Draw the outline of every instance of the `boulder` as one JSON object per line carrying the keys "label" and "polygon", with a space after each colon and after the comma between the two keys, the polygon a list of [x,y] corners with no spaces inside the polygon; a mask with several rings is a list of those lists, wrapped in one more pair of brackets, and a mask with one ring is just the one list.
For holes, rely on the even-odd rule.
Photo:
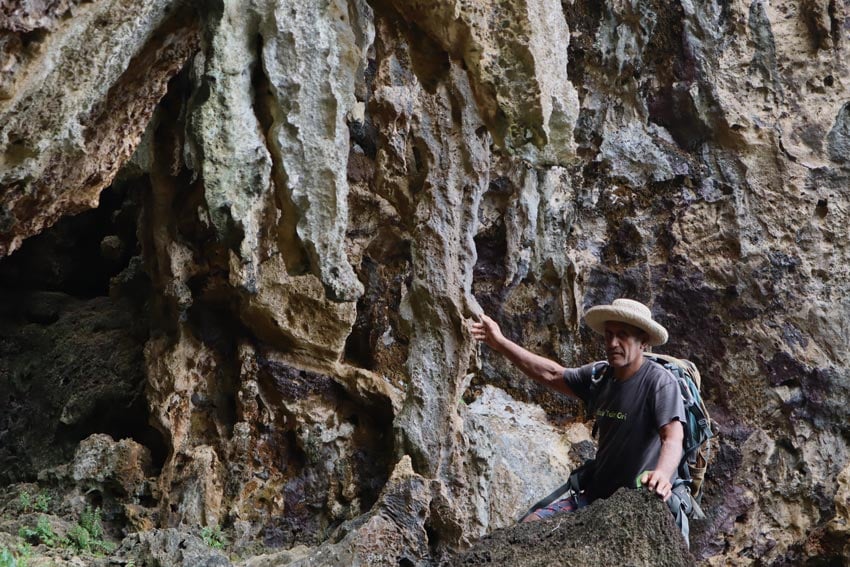
{"label": "boulder", "polygon": [[625,565],[636,567],[685,567],[695,564],[667,506],[647,491],[621,489],[608,499],[596,501],[591,505],[574,513],[561,514],[541,521],[524,523],[501,529],[481,539],[470,549],[441,564],[447,566],[494,566],[523,565],[529,567],[607,565]]}

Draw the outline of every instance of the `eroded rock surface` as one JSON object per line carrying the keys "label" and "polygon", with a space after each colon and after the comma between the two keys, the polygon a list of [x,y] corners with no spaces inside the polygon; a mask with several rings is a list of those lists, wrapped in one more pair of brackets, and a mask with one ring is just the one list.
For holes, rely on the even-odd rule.
{"label": "eroded rock surface", "polygon": [[[115,555],[125,563],[133,563],[143,565],[169,565],[177,567],[201,566],[206,567],[231,567],[232,563],[222,551],[212,549],[197,534],[189,534],[173,528],[168,529],[157,529],[139,533],[125,539]],[[105,560],[95,560],[97,565],[103,565],[107,564]]]}
{"label": "eroded rock surface", "polygon": [[521,524],[499,530],[483,538],[469,550],[447,561],[445,565],[460,566],[490,565],[494,566],[523,565],[543,567],[554,564],[569,566],[600,565],[619,565],[665,567],[683,567],[692,565],[693,561],[666,506],[648,492],[621,489],[609,499],[597,501],[587,508],[541,521]]}
{"label": "eroded rock surface", "polygon": [[[18,2],[0,9],[0,327],[1,478],[9,482],[39,478],[63,489],[77,444],[94,433],[106,447],[104,470],[144,471],[145,482],[85,469],[76,483],[118,484],[115,521],[133,529],[177,527],[133,540],[153,560],[174,547],[187,530],[222,524],[240,553],[258,553],[257,564],[428,564],[504,526],[593,452],[581,405],[541,389],[471,339],[467,322],[483,310],[498,320],[507,336],[568,366],[604,357],[600,342],[581,321],[586,308],[624,295],[647,302],[672,336],[662,351],[696,361],[718,436],[703,503],[709,519],[693,525],[692,551],[702,565],[835,563],[846,556],[850,328],[848,222],[848,13],[843,3],[810,0],[673,2],[520,0],[407,2],[393,0],[150,2],[140,8],[120,0]],[[651,540],[644,547],[662,553],[667,542]],[[135,457],[150,452],[150,469]]]}
{"label": "eroded rock surface", "polygon": [[4,77],[0,107],[0,192],[4,205],[0,219],[0,255],[4,256],[18,248],[24,238],[37,233],[63,216],[96,207],[100,192],[107,187],[135,149],[170,79],[198,48],[199,32],[195,13],[182,3],[168,0],[146,3],[141,7],[120,1],[72,2],[38,6],[30,3],[4,9],[6,17],[0,24],[4,39]]}

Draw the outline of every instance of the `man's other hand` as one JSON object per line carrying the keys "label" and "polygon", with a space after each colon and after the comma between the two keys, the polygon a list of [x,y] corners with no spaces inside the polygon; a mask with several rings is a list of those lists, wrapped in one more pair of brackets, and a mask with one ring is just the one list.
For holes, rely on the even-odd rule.
{"label": "man's other hand", "polygon": [[665,478],[664,474],[657,470],[647,471],[641,474],[640,481],[641,484],[646,486],[649,490],[654,492],[658,496],[665,502],[669,499],[672,491],[672,485],[668,478]]}
{"label": "man's other hand", "polygon": [[489,346],[494,349],[498,349],[504,338],[497,323],[485,314],[481,314],[480,321],[473,321],[471,327],[472,335],[476,340],[483,341]]}

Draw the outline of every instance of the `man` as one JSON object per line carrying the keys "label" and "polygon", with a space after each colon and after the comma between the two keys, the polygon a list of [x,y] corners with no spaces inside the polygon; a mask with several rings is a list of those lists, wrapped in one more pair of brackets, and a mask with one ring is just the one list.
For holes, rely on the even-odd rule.
{"label": "man", "polygon": [[[596,332],[604,336],[608,365],[613,374],[612,379],[605,380],[597,395],[596,416],[599,434],[597,454],[591,475],[582,487],[582,494],[558,501],[530,515],[526,521],[548,517],[560,512],[572,511],[599,498],[607,498],[621,486],[635,487],[637,479],[666,502],[678,477],[678,466],[682,455],[683,423],[686,418],[679,387],[674,377],[662,367],[644,359],[643,352],[649,347],[664,344],[667,340],[667,330],[652,319],[650,310],[639,302],[627,299],[616,299],[613,304],[593,307],[585,315],[585,322]],[[530,378],[555,390],[587,402],[591,391],[594,363],[577,368],[566,368],[553,361],[534,354],[504,337],[495,321],[483,314],[480,322],[472,323],[472,335],[506,357]]]}

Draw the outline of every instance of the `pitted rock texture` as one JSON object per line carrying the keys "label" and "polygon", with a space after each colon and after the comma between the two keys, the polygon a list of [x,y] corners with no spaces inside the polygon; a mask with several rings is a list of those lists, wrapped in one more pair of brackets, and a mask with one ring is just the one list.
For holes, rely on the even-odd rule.
{"label": "pitted rock texture", "polygon": [[[839,563],[847,554],[850,375],[850,249],[848,245],[848,12],[842,2],[795,0],[702,1],[392,0],[152,2],[140,8],[119,0],[24,2],[0,9],[0,282],[2,288],[0,402],[6,405],[1,477],[8,481],[55,478],[79,441],[96,432],[136,441],[152,453],[151,497],[124,505],[128,526],[225,526],[242,552],[258,545],[287,548],[257,560],[318,566],[372,561],[427,565],[505,525],[592,452],[583,407],[534,385],[470,336],[468,323],[483,311],[493,316],[512,340],[572,367],[605,356],[600,340],[581,321],[588,307],[623,295],[646,302],[672,338],[660,351],[693,360],[704,374],[703,390],[719,434],[702,501],[709,519],[694,523],[691,541],[696,562],[707,565]],[[103,405],[133,408],[126,422],[92,420]],[[98,383],[95,395],[80,395],[77,385]],[[30,420],[40,420],[47,435],[32,435]],[[59,219],[99,205],[93,216]]]}
{"label": "pitted rock texture", "polygon": [[580,448],[592,446],[590,431],[582,424],[575,424],[564,431],[547,424],[543,410],[537,406],[523,403],[513,399],[502,390],[488,386],[470,407],[466,419],[470,440],[483,462],[476,482],[479,486],[479,497],[475,505],[483,509],[479,513],[491,529],[511,526],[528,511],[529,505],[562,485],[572,470],[593,455],[581,453]]}
{"label": "pitted rock texture", "polygon": [[[231,567],[232,563],[222,551],[213,549],[196,534],[187,534],[173,528],[146,531],[131,535],[124,539],[116,554],[124,564],[131,563],[142,565],[168,565],[176,567]],[[94,566],[109,565],[109,559],[95,560]]]}
{"label": "pitted rock texture", "polygon": [[433,483],[414,472],[409,457],[403,457],[396,466],[375,507],[371,512],[342,525],[329,537],[327,542],[317,548],[306,553],[302,550],[290,551],[251,558],[239,565],[246,567],[271,567],[284,564],[293,567],[316,567],[324,565],[369,565],[378,567],[424,563],[429,558],[428,537],[425,526],[433,491]]}
{"label": "pitted rock texture", "polygon": [[523,565],[542,567],[555,564],[567,566],[606,565],[622,565],[652,567],[682,567],[693,565],[693,561],[666,505],[646,491],[621,489],[609,499],[597,501],[587,508],[541,521],[520,524],[496,531],[481,540],[469,550],[443,563],[452,566],[494,566]]}
{"label": "pitted rock texture", "polygon": [[146,479],[152,474],[151,454],[145,447],[129,439],[124,439],[116,443],[109,435],[96,434],[87,438],[80,443],[74,457],[72,472],[74,481],[83,485],[99,487],[105,486],[118,491],[120,495],[139,497],[145,492]]}
{"label": "pitted rock texture", "polygon": [[502,0],[484,4],[463,0],[418,1],[410,2],[392,0],[399,15],[424,31],[449,54],[463,61],[469,72],[471,85],[481,105],[480,111],[495,138],[507,148],[534,162],[568,163],[574,151],[572,132],[578,113],[577,94],[573,85],[567,78],[567,52],[562,47],[570,42],[570,30],[558,3],[551,0]]}
{"label": "pitted rock texture", "polygon": [[0,106],[0,192],[4,205],[0,219],[0,257],[17,249],[23,240],[49,226],[62,216],[97,206],[99,193],[109,185],[123,164],[130,157],[166,88],[167,82],[198,48],[199,32],[195,12],[176,1],[148,2],[140,9],[128,1],[82,3],[79,7],[46,9],[30,26],[19,24],[31,13],[29,3],[12,8],[1,24],[5,39],[32,26],[26,41],[7,39],[4,51],[4,74],[12,71],[13,76],[4,82]]}

